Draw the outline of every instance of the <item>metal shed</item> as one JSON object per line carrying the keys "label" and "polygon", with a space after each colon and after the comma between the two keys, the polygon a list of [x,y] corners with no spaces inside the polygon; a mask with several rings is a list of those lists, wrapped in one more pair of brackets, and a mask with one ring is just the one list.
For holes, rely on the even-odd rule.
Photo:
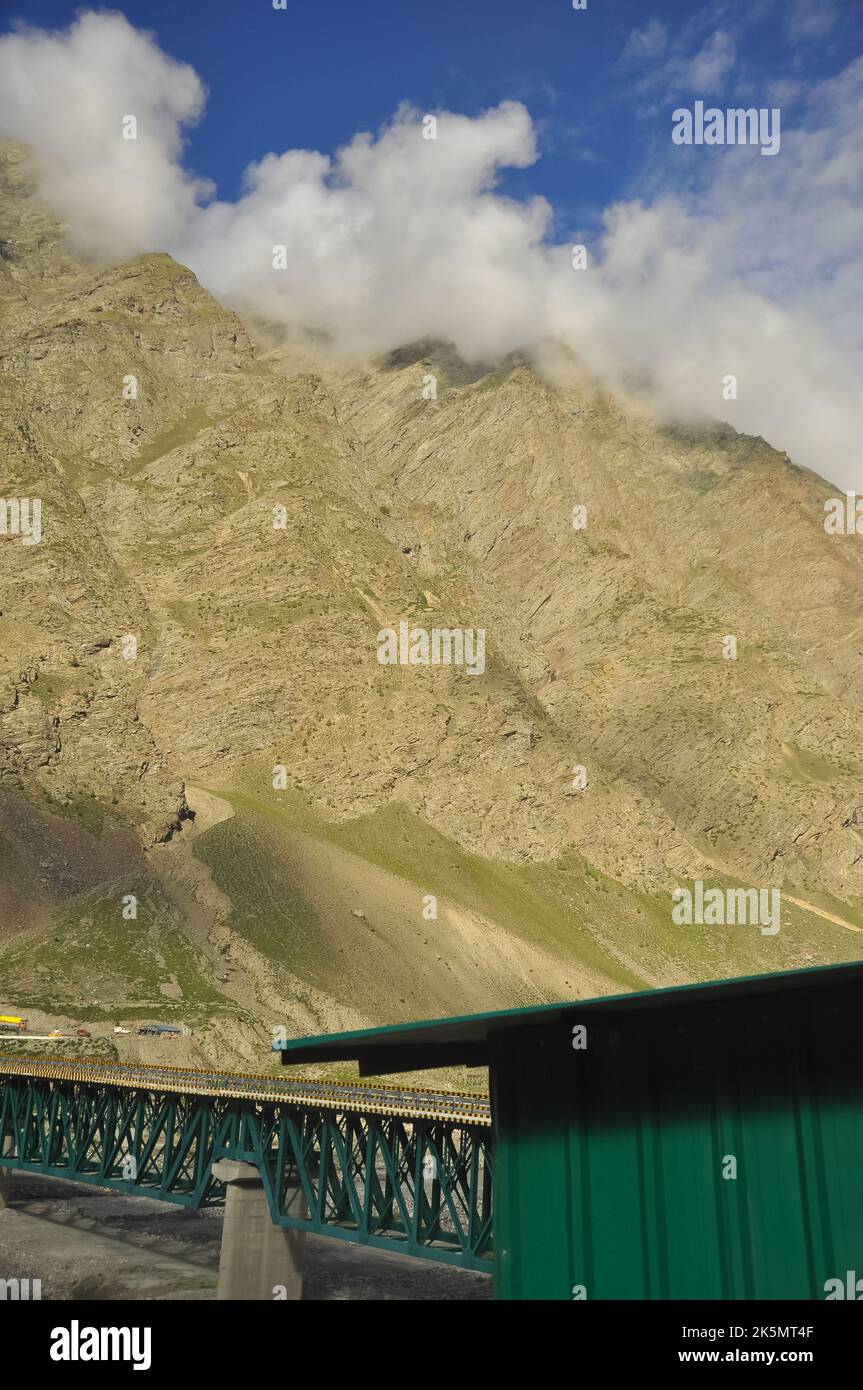
{"label": "metal shed", "polygon": [[489,1066],[493,1120],[495,1272],[497,1296],[508,1299],[820,1299],[863,1294],[863,1083],[860,1040],[863,1015],[863,962],[376,1029],[280,1044],[284,1063],[353,1059],[367,1076],[460,1063]]}

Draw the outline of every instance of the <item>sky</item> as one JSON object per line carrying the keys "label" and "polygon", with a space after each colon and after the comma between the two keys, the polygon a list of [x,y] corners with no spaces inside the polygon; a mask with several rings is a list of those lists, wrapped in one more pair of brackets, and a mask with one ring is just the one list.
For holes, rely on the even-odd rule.
{"label": "sky", "polygon": [[[539,159],[528,173],[504,181],[512,194],[542,193],[556,208],[556,232],[563,238],[599,223],[602,209],[615,199],[643,192],[651,183],[646,167],[664,137],[668,110],[691,97],[726,98],[737,104],[780,83],[803,88],[838,72],[863,51],[863,0],[739,0],[700,7],[696,0],[589,0],[586,12],[575,12],[569,0],[288,0],[286,10],[275,13],[269,0],[144,0],[110,5],[137,27],[155,33],[163,50],[194,67],[209,91],[205,119],[190,133],[186,164],[216,183],[220,197],[235,198],[241,191],[243,170],[268,149],[306,148],[331,153],[360,130],[376,130],[405,100],[424,112],[444,108],[474,116],[506,99],[523,101],[540,130]],[[64,0],[0,0],[0,33],[20,21],[48,29],[66,28],[84,6]],[[725,77],[706,92],[694,60],[720,32],[736,55]],[[651,69],[658,82],[647,94],[640,87]]]}
{"label": "sky", "polygon": [[[64,217],[80,249],[109,260],[163,248],[185,261],[214,293],[239,307],[322,332],[347,353],[382,351],[423,335],[449,337],[466,355],[489,357],[554,338],[564,340],[608,385],[676,418],[702,410],[756,434],[842,485],[863,487],[859,440],[863,431],[863,265],[863,0],[656,0],[588,0],[583,10],[567,0],[291,0],[282,11],[269,0],[154,0],[87,9],[61,0],[0,0],[0,133],[28,140],[38,149],[42,191]],[[772,155],[752,145],[675,144],[672,113],[697,103],[780,112],[781,143]],[[141,127],[137,142],[120,141],[119,120],[134,111]],[[437,114],[436,139],[423,140],[422,118]],[[573,266],[574,244],[586,245],[588,265]],[[285,245],[287,266],[272,265],[274,245]]]}

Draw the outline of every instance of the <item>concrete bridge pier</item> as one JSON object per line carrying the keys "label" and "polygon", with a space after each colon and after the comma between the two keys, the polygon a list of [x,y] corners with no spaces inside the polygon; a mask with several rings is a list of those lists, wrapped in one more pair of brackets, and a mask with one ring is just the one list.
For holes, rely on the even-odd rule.
{"label": "concrete bridge pier", "polygon": [[221,1159],[213,1165],[213,1176],[227,1185],[217,1293],[217,1300],[297,1300],[302,1299],[305,1232],[282,1228],[272,1222],[260,1172],[255,1165],[231,1159]]}
{"label": "concrete bridge pier", "polygon": [[12,1177],[12,1170],[4,1167],[0,1167],[0,1211],[4,1210],[8,1204],[11,1187]]}

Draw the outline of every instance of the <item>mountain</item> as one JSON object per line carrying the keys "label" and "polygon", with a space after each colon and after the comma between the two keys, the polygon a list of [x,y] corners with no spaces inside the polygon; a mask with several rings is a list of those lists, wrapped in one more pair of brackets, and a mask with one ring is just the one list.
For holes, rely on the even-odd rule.
{"label": "mountain", "polygon": [[[114,1018],[179,1017],[194,1029],[193,1057],[259,1063],[272,1027],[305,1032],[521,1004],[855,958],[863,925],[863,645],[858,611],[863,559],[860,537],[826,534],[823,503],[838,490],[758,440],[710,421],[671,426],[610,397],[562,347],[471,367],[444,345],[420,342],[372,364],[348,365],[243,322],[165,253],[106,268],[77,261],[34,191],[26,149],[0,141],[0,414],[4,499],[40,498],[42,540],[0,535],[0,1008],[108,1026]],[[781,930],[674,924],[671,892],[698,879],[708,885],[782,889]],[[485,630],[485,667],[380,663],[378,632],[408,628]]]}

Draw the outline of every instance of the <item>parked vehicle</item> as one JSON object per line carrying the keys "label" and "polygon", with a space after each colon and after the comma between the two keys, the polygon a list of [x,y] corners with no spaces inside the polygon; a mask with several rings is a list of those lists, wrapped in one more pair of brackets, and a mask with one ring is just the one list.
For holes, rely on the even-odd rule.
{"label": "parked vehicle", "polygon": [[91,1038],[91,1032],[85,1028],[77,1028],[77,1036],[85,1038]]}
{"label": "parked vehicle", "polygon": [[48,1035],[50,1038],[65,1037],[66,1035],[64,1031],[60,1029],[55,1029],[50,1031]]}
{"label": "parked vehicle", "polygon": [[22,1033],[27,1031],[28,1023],[27,1019],[19,1016],[9,1015],[0,1015],[0,1032],[17,1033]]}
{"label": "parked vehicle", "polygon": [[129,1028],[121,1026],[115,1025],[113,1029],[114,1034],[125,1035],[129,1035],[131,1031]]}

